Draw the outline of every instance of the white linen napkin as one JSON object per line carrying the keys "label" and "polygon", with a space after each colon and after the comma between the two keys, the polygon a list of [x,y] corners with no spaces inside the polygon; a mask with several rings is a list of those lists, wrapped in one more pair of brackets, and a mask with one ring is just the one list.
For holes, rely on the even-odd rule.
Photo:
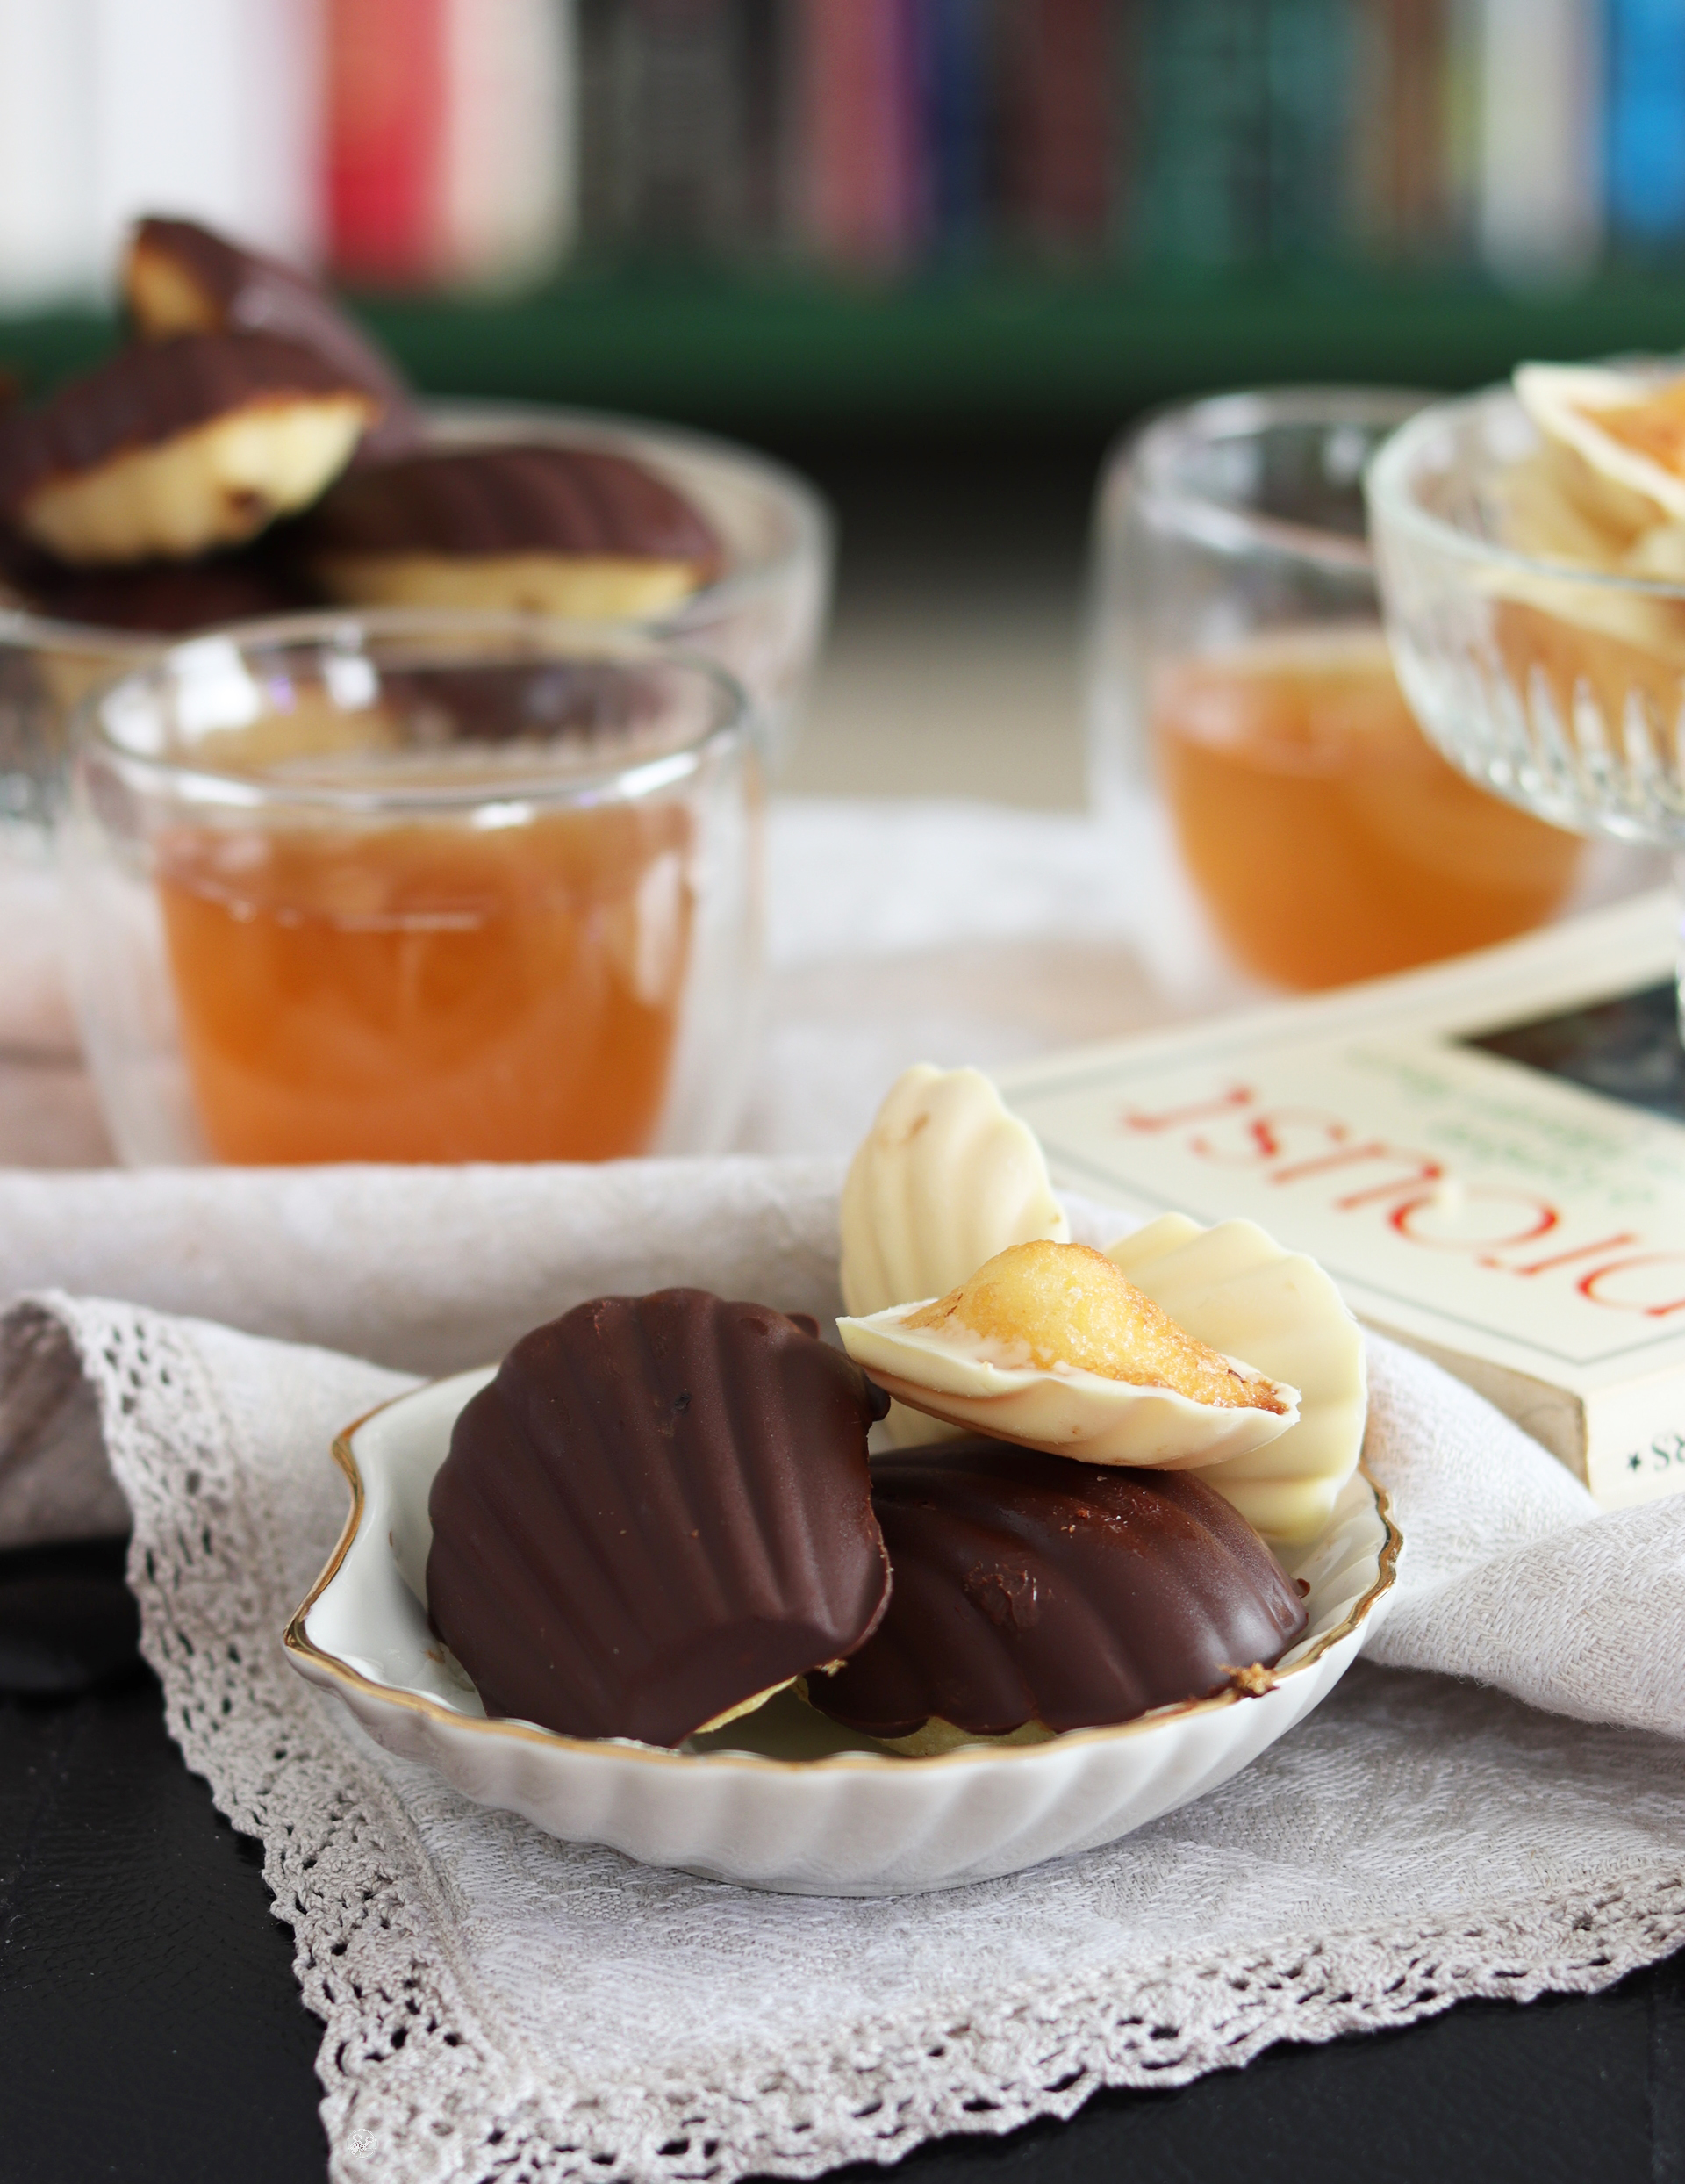
{"label": "white linen napkin", "polygon": [[523,2160],[535,2174],[657,2179],[813,2173],[849,2158],[889,2159],[943,2130],[1004,2130],[1036,2114],[1067,2114],[1098,2085],[1166,2085],[1246,2059],[1266,2044],[1402,2022],[1464,1996],[1595,1989],[1685,1943],[1685,1701],[1671,1667],[1685,1641],[1685,1500],[1599,1516],[1577,1483],[1500,1415],[1423,1360],[1375,1340],[1367,1463],[1393,1492],[1408,1543],[1398,1600],[1372,1655],[1306,1723],[1224,1788],[1111,1848],[993,1884],[884,1904],[774,1898],[655,1871],[471,1806],[424,1768],[391,1758],[284,1665],[277,1633],[333,1547],[346,1498],[325,1451],[337,1426],[405,1383],[390,1363],[434,1371],[468,1361],[596,1287],[698,1279],[794,1309],[835,1312],[835,1164],[738,1161],[577,1171],[348,1172],[206,1179],[204,1197],[161,1178],[0,1179],[5,1281],[120,1274],[125,1289],[362,1346],[386,1366],[126,1305],[51,1297],[16,1307],[0,1329],[0,1501],[9,1535],[67,1519],[65,1479],[133,1514],[131,1576],[176,1737],[236,1825],[260,1836],[306,2000],[324,2018],[324,2109],[340,2176],[463,2179]]}

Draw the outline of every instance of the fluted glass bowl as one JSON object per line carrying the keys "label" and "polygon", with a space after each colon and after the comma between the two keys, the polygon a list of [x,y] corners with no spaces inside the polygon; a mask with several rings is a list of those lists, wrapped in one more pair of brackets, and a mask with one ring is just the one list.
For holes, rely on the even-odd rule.
{"label": "fluted glass bowl", "polygon": [[1567,829],[1685,848],[1685,584],[1650,581],[1517,551],[1506,542],[1509,481],[1516,465],[1540,451],[1540,435],[1507,385],[1430,407],[1385,442],[1368,471],[1367,495],[1388,634],[1403,689],[1426,730],[1456,765],[1496,793]]}
{"label": "fluted glass bowl", "polygon": [[[1507,384],[1430,406],[1404,425],[1375,456],[1366,479],[1371,532],[1388,638],[1400,684],[1423,729],[1456,766],[1501,797],[1564,829],[1669,847],[1685,889],[1685,583],[1646,580],[1574,561],[1519,551],[1510,542],[1517,467],[1541,451],[1541,435]],[[1678,363],[1656,370],[1676,378]]]}

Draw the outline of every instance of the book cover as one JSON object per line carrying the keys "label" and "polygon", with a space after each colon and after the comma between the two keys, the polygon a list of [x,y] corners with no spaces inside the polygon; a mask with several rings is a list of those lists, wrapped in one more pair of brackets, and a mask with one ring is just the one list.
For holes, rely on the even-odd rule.
{"label": "book cover", "polygon": [[1685,1487],[1685,1067],[1673,975],[1677,915],[1671,896],[1653,894],[1428,970],[1026,1065],[1002,1077],[1006,1098],[1041,1137],[1057,1180],[1149,1217],[1175,1208],[1206,1221],[1244,1216],[1324,1263],[1360,1318],[1435,1357],[1507,1412],[1579,1475],[1604,1507],[1621,1506]]}

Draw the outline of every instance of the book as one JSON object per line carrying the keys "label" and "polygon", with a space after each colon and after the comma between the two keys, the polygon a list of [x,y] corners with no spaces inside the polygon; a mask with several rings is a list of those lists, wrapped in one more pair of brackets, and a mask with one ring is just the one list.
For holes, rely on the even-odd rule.
{"label": "book", "polygon": [[1238,8],[1227,0],[1145,0],[1142,16],[1139,65],[1140,170],[1133,198],[1133,228],[1138,246],[1151,258],[1197,268],[1233,267],[1267,255],[1271,203],[1269,143],[1269,13],[1264,7]]}
{"label": "book", "polygon": [[445,0],[442,30],[444,83],[436,180],[434,263],[439,278],[455,284],[497,290],[535,282],[555,270],[572,238],[577,198],[574,12],[570,0]]}
{"label": "book", "polygon": [[1148,1218],[1174,1208],[1206,1222],[1245,1216],[1325,1265],[1361,1319],[1434,1358],[1497,1405],[1575,1472],[1606,1508],[1685,1489],[1685,1067],[1674,974],[1678,911],[1671,896],[1653,894],[1426,970],[1020,1066],[1000,1078],[1004,1096],[1041,1138],[1056,1180]]}
{"label": "book", "polygon": [[918,0],[914,15],[928,243],[930,255],[945,262],[969,259],[987,240],[995,180],[991,163],[995,19],[998,11],[992,0]]}
{"label": "book", "polygon": [[1267,12],[1266,136],[1268,198],[1267,247],[1272,256],[1285,259],[1334,255],[1344,243],[1350,217],[1349,135],[1353,124],[1357,54],[1353,10],[1347,0],[1273,0]]}
{"label": "book", "polygon": [[1651,248],[1685,236],[1685,13],[1674,0],[1606,0],[1605,182],[1610,223],[1618,241]]}
{"label": "book", "polygon": [[1499,278],[1524,286],[1560,284],[1588,275],[1600,253],[1603,219],[1602,146],[1602,26],[1597,0],[1479,0],[1480,156],[1478,215],[1480,247],[1486,264]]}
{"label": "book", "polygon": [[1352,226],[1358,241],[1377,258],[1402,258],[1430,252],[1450,241],[1453,174],[1451,36],[1453,0],[1373,0],[1358,13],[1352,62],[1350,134]]}
{"label": "book", "polygon": [[62,0],[46,7],[38,0],[0,0],[0,305],[9,310],[37,308],[96,294],[107,277],[106,238],[101,231],[95,168],[97,149],[89,86],[94,27],[90,0]]}
{"label": "book", "polygon": [[325,26],[326,196],[333,269],[349,278],[391,284],[422,284],[436,277],[439,264],[441,181],[447,97],[446,0],[327,0]]}
{"label": "book", "polygon": [[1105,249],[1119,192],[1115,168],[1121,95],[1117,54],[1129,14],[1101,0],[1019,0],[1002,18],[1001,84],[1006,218],[1012,230],[1030,248],[1050,255],[1100,255]]}
{"label": "book", "polygon": [[918,256],[928,231],[929,211],[917,18],[909,0],[804,0],[799,12],[797,75],[807,246],[819,262],[865,272],[893,270]]}

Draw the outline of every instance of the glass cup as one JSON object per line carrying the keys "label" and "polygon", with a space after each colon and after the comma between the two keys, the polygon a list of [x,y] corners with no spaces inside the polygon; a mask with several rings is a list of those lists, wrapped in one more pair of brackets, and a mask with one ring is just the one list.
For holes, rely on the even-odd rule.
{"label": "glass cup", "polygon": [[742,686],[715,665],[647,641],[514,618],[392,614],[305,616],[186,642],[96,693],[77,713],[68,808],[59,830],[71,990],[112,1141],[130,1163],[538,1160],[716,1151],[729,1139],[752,1052],[762,955],[762,753]]}
{"label": "glass cup", "polygon": [[1362,474],[1370,454],[1427,399],[1389,390],[1305,388],[1216,397],[1159,417],[1115,451],[1101,476],[1090,614],[1089,700],[1091,792],[1102,814],[1132,800],[1156,774],[1188,874],[1227,947],[1250,972],[1290,988],[1321,988],[1393,971],[1503,939],[1545,919],[1573,889],[1583,851],[1579,841],[1474,789],[1422,736],[1392,673],[1365,529]]}
{"label": "glass cup", "polygon": [[[764,764],[774,773],[785,765],[798,735],[829,607],[833,525],[821,499],[796,474],[749,449],[708,436],[633,420],[541,406],[459,401],[427,405],[424,426],[429,444],[453,449],[527,443],[596,449],[620,455],[663,477],[710,520],[725,549],[721,573],[681,602],[627,629],[723,664],[748,689]],[[74,1054],[77,1044],[61,947],[61,911],[53,873],[49,831],[62,794],[68,710],[88,689],[153,656],[167,638],[0,611],[0,923],[12,939],[0,967],[0,1052],[40,1056]]]}
{"label": "glass cup", "polygon": [[0,961],[0,1054],[40,1059],[74,1054],[78,1042],[63,979],[60,894],[54,867],[51,834],[63,798],[68,713],[87,693],[144,657],[150,646],[121,636],[57,624],[25,613],[0,611],[0,928],[6,938]]}

